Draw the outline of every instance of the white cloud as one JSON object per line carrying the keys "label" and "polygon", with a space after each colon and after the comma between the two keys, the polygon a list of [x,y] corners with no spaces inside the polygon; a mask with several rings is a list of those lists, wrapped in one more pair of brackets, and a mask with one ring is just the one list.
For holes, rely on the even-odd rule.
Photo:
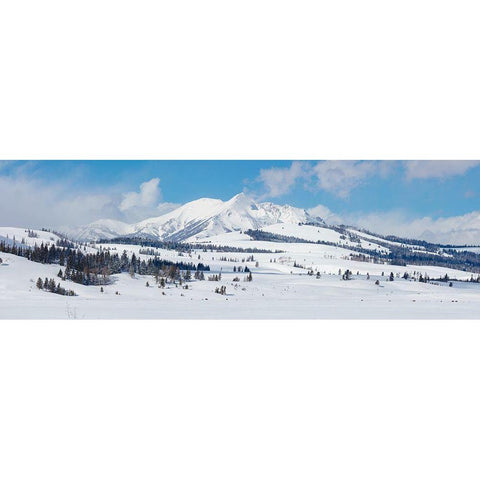
{"label": "white cloud", "polygon": [[267,169],[261,169],[258,180],[262,182],[267,190],[265,194],[260,198],[265,198],[269,197],[274,198],[288,193],[294,186],[298,179],[306,176],[306,164],[299,162],[292,162],[291,166],[285,168],[279,167],[275,167]]}
{"label": "white cloud", "polygon": [[436,219],[430,217],[410,218],[401,209],[387,212],[379,212],[366,214],[358,213],[346,214],[333,223],[343,223],[367,229],[372,232],[387,235],[395,235],[404,238],[415,238],[435,243],[463,245],[467,244],[480,245],[480,211],[475,211],[461,216],[443,217]]}
{"label": "white cloud", "polygon": [[289,193],[300,179],[305,179],[305,189],[322,190],[341,198],[348,198],[351,192],[362,185],[374,176],[387,177],[398,171],[398,167],[403,165],[403,175],[406,180],[435,178],[444,179],[453,176],[465,174],[470,169],[480,164],[480,161],[401,161],[320,161],[315,163],[296,161],[286,168],[276,167],[268,169],[262,169],[257,180],[263,183],[266,192],[262,197],[277,197]]}
{"label": "white cloud", "polygon": [[118,212],[112,196],[106,193],[99,193],[77,194],[71,193],[69,189],[70,185],[60,183],[56,184],[46,184],[34,179],[22,177],[20,178],[0,177],[0,188],[3,200],[0,204],[0,217],[2,225],[37,228],[44,227],[53,227],[65,224],[77,224],[86,223],[111,214]]}
{"label": "white cloud", "polygon": [[334,213],[326,206],[320,204],[315,207],[308,209],[307,211],[311,216],[319,217],[324,220],[328,224],[341,224],[342,222],[341,217]]}
{"label": "white cloud", "polygon": [[290,167],[275,167],[268,169],[262,169],[257,180],[263,183],[266,193],[260,198],[277,197],[289,193],[300,179],[305,180],[305,189],[323,190],[342,198],[348,197],[351,191],[363,184],[368,178],[375,175],[386,176],[391,173],[395,162],[383,161],[321,161],[314,164],[299,161],[292,163]]}
{"label": "white cloud", "polygon": [[334,225],[343,224],[366,229],[373,233],[384,235],[393,235],[403,238],[409,238],[423,240],[434,243],[460,245],[480,245],[480,211],[474,211],[463,215],[447,217],[442,217],[435,219],[428,216],[416,218],[409,216],[405,211],[398,209],[385,212],[374,212],[370,213],[354,212],[339,215],[333,212],[327,207],[322,204],[308,210],[311,215],[318,216],[325,220],[327,224]]}
{"label": "white cloud", "polygon": [[[81,193],[75,192],[73,181],[46,182],[26,175],[17,169],[14,176],[0,176],[0,190],[2,194],[2,202],[0,202],[0,221],[2,226],[11,226],[37,228],[45,227],[50,228],[85,225],[94,221],[107,218],[132,223],[151,217],[161,215],[177,208],[178,204],[165,202],[157,203],[161,191],[158,187],[159,179],[153,179],[142,184],[138,193],[131,192],[124,194],[118,191],[118,186],[101,192],[86,191]],[[135,193],[136,196],[129,195]]]}
{"label": "white cloud", "polygon": [[443,179],[451,176],[462,175],[466,173],[470,169],[480,164],[480,161],[468,161],[456,160],[452,161],[430,160],[423,160],[419,161],[404,161],[406,180],[419,179],[438,178]]}
{"label": "white cloud", "polygon": [[327,161],[317,163],[313,168],[319,188],[342,198],[348,197],[351,191],[361,185],[368,177],[372,176],[378,172],[377,162],[364,161]]}
{"label": "white cloud", "polygon": [[122,219],[127,222],[133,223],[147,218],[159,216],[169,212],[181,205],[167,202],[157,203],[162,196],[159,178],[153,178],[141,184],[138,192],[129,192],[122,195],[123,198],[119,206],[119,209],[122,215]]}
{"label": "white cloud", "polygon": [[123,199],[119,207],[122,212],[124,212],[135,207],[150,207],[157,203],[161,195],[161,190],[159,186],[160,180],[159,178],[152,178],[152,179],[141,184],[139,192],[128,192],[123,195]]}

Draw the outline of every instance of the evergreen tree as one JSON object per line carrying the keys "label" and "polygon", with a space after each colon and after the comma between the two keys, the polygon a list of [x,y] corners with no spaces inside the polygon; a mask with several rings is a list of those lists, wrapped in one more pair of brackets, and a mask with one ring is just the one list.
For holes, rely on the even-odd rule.
{"label": "evergreen tree", "polygon": [[55,292],[56,288],[55,280],[54,279],[50,279],[48,282],[48,290],[53,293]]}
{"label": "evergreen tree", "polygon": [[352,274],[352,273],[348,268],[343,275],[342,278],[344,280],[351,280]]}
{"label": "evergreen tree", "polygon": [[43,289],[43,282],[41,278],[39,277],[36,283],[36,287],[39,289]]}

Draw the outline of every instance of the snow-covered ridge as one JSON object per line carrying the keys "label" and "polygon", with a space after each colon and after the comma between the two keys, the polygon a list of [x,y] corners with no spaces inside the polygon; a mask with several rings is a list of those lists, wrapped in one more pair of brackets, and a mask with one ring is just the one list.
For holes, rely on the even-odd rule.
{"label": "snow-covered ridge", "polygon": [[[202,198],[185,204],[168,213],[131,224],[116,220],[104,219],[79,227],[72,228],[68,227],[56,229],[74,241],[94,241],[129,236],[143,237],[155,240],[184,241],[198,241],[226,233],[262,229],[276,225],[295,225],[307,223],[326,227],[324,219],[317,216],[312,211],[285,205],[281,206],[270,202],[258,202],[241,193],[226,201],[209,198]],[[480,242],[480,216],[476,213],[468,215],[453,231],[449,222],[439,225],[440,231],[434,234],[428,230],[428,222],[421,227],[427,227],[422,234],[414,237],[434,243],[447,244],[470,244],[475,245]],[[368,243],[368,239],[386,244],[390,243],[374,235],[370,237],[354,228],[348,228],[352,234],[361,236]],[[316,240],[327,241],[333,233],[323,230]],[[290,231],[290,235],[303,238],[297,231]],[[302,235],[308,230],[302,229]]]}
{"label": "snow-covered ridge", "polygon": [[153,239],[174,241],[199,240],[224,233],[252,229],[258,229],[279,223],[294,224],[312,222],[323,225],[323,220],[310,214],[305,210],[287,205],[281,206],[268,202],[260,203],[241,193],[226,202],[218,199],[204,198],[190,202],[172,211],[158,217],[150,218],[134,224],[128,224],[113,220],[99,220],[88,225],[73,229],[62,229],[71,239],[84,241],[97,240],[102,238],[107,239],[123,236],[140,236]]}
{"label": "snow-covered ridge", "polygon": [[85,241],[96,240],[101,238],[105,239],[109,239],[130,234],[134,232],[133,226],[123,222],[109,219],[101,219],[103,220],[98,220],[87,225],[75,228],[64,227],[59,230],[70,238],[77,241]]}

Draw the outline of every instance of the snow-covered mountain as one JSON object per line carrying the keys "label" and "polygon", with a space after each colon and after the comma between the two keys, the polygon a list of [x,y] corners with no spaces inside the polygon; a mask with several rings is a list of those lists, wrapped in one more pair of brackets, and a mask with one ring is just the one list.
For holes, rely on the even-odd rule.
{"label": "snow-covered mountain", "polygon": [[172,211],[158,217],[150,218],[135,224],[129,224],[113,220],[99,220],[88,225],[73,229],[63,229],[64,233],[76,240],[97,240],[101,238],[109,239],[121,236],[138,236],[155,239],[174,241],[197,240],[227,232],[257,229],[267,226],[280,223],[296,224],[300,223],[313,222],[320,225],[324,223],[321,218],[312,216],[305,210],[287,205],[281,206],[269,202],[259,203],[241,193],[226,201],[216,199],[204,198],[190,202]]}
{"label": "snow-covered mountain", "polygon": [[133,226],[129,224],[120,221],[108,219],[101,219],[84,226],[74,228],[66,227],[58,229],[73,240],[79,240],[83,241],[101,239],[109,239],[121,236],[128,235],[134,231]]}

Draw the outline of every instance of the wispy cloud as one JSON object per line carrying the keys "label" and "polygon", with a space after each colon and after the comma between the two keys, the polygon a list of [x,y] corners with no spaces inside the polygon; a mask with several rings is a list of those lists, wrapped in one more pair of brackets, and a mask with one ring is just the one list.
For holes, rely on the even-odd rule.
{"label": "wispy cloud", "polygon": [[37,228],[44,227],[54,228],[64,226],[74,226],[86,224],[102,218],[109,218],[133,223],[151,216],[157,216],[177,208],[177,204],[166,202],[159,202],[161,195],[158,178],[154,178],[140,185],[138,192],[131,192],[121,193],[118,186],[111,186],[100,191],[88,190],[79,192],[73,188],[73,183],[65,179],[53,180],[41,180],[32,175],[27,174],[24,168],[20,166],[10,175],[0,175],[0,188],[3,200],[0,204],[0,217],[2,225]]}
{"label": "wispy cloud", "polygon": [[465,244],[480,245],[480,211],[475,211],[464,215],[435,218],[427,216],[415,218],[400,209],[384,212],[373,212],[367,213],[355,212],[339,215],[330,212],[330,223],[350,225],[366,229],[374,233],[389,235],[394,235],[404,238],[416,238],[436,243],[461,245]]}
{"label": "wispy cloud", "polygon": [[111,195],[104,193],[97,193],[79,194],[71,193],[66,185],[61,183],[46,183],[32,178],[22,177],[18,178],[0,177],[0,189],[4,201],[0,202],[0,216],[2,225],[40,227],[54,227],[64,224],[81,223],[94,220],[100,216],[105,216],[115,210],[113,199]]}
{"label": "wispy cloud", "polygon": [[444,179],[465,174],[471,169],[480,165],[480,161],[379,161],[327,161],[312,162],[295,161],[289,167],[276,167],[261,170],[257,181],[263,185],[264,191],[262,198],[270,197],[274,198],[287,194],[302,180],[305,188],[311,190],[321,190],[343,199],[348,198],[353,191],[366,183],[376,176],[386,178],[395,174],[408,181],[415,179]]}
{"label": "wispy cloud", "polygon": [[294,162],[288,167],[275,167],[267,169],[261,169],[259,174],[258,181],[262,182],[266,191],[261,198],[274,198],[286,194],[292,190],[298,180],[305,177],[308,173],[309,165],[302,162]]}
{"label": "wispy cloud", "polygon": [[351,191],[363,184],[366,179],[377,173],[377,162],[347,161],[326,161],[317,163],[313,168],[313,172],[316,177],[318,187],[323,190],[333,194],[341,198],[347,198]]}
{"label": "wispy cloud", "polygon": [[452,161],[430,160],[423,160],[419,161],[404,161],[405,173],[406,180],[436,178],[441,179],[464,174],[470,169],[480,164],[480,161],[464,161],[458,160]]}
{"label": "wispy cloud", "polygon": [[341,198],[347,198],[354,189],[359,187],[370,177],[376,175],[387,176],[392,170],[394,162],[366,161],[321,161],[314,163],[297,161],[292,163],[289,167],[275,167],[268,169],[262,169],[257,180],[262,184],[265,191],[261,198],[269,197],[273,198],[287,194],[296,186],[299,180],[303,180],[304,187],[311,190],[323,190]]}

